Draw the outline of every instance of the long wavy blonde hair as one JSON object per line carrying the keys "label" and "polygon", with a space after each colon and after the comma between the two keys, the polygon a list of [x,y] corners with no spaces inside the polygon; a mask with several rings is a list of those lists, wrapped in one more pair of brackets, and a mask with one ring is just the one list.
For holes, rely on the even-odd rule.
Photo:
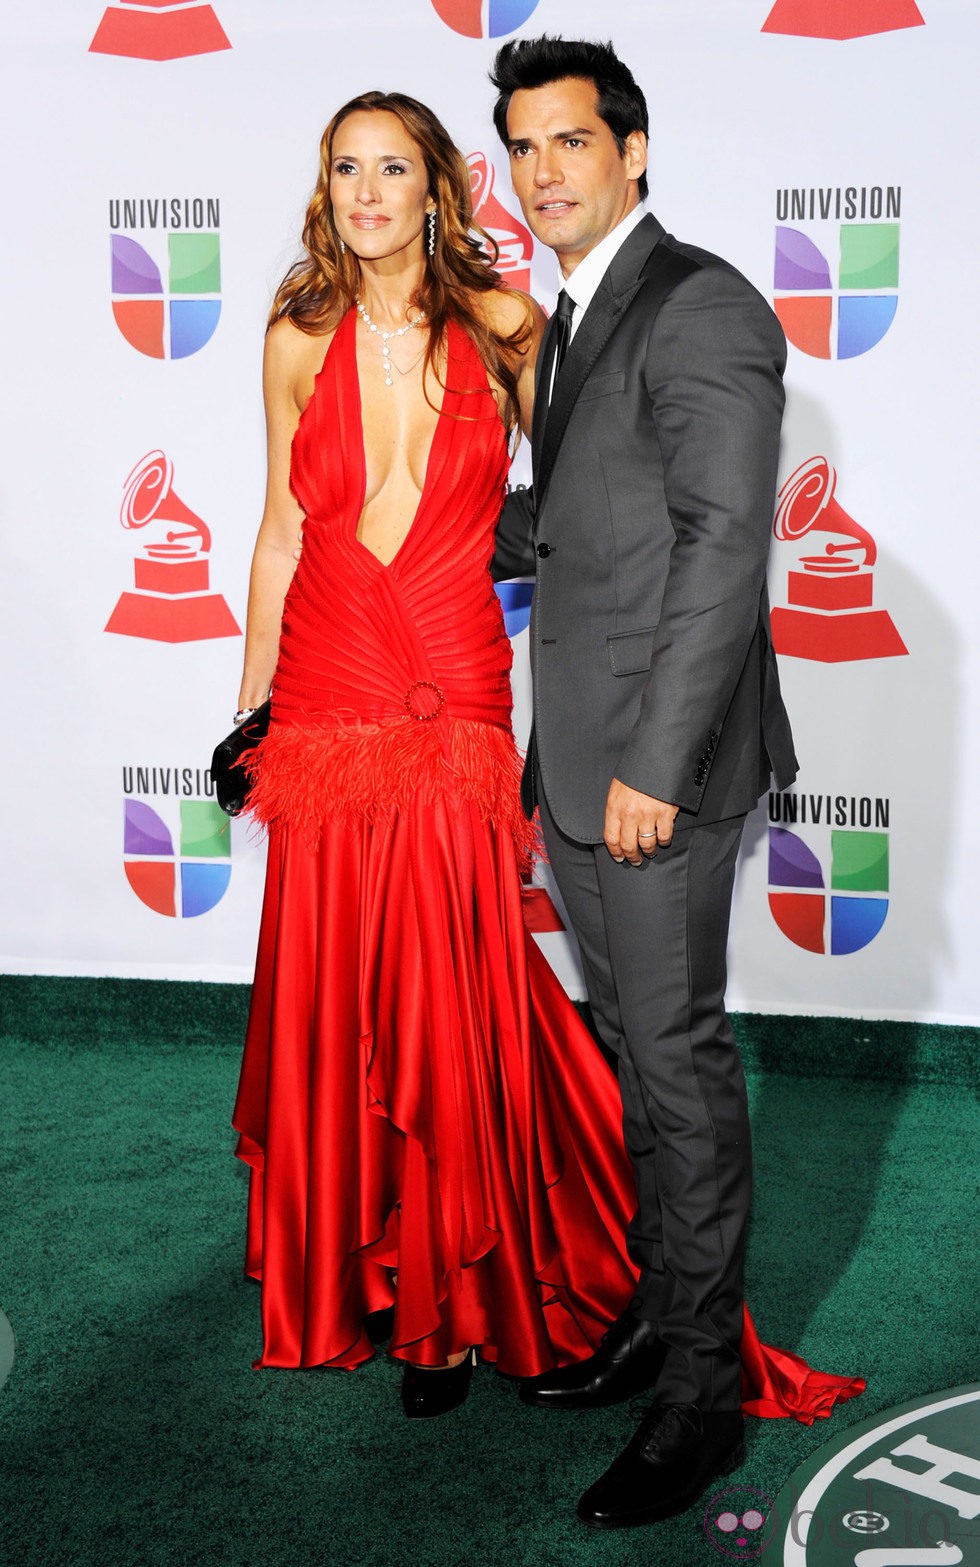
{"label": "long wavy blonde hair", "polygon": [[404,94],[373,91],[352,98],[335,113],[321,137],[318,181],[308,206],[302,237],[305,255],[292,266],[276,292],[268,324],[286,316],[302,331],[315,335],[334,329],[352,306],[361,289],[360,264],[349,248],[343,251],[333,222],[330,188],[334,141],[339,128],[352,113],[384,111],[395,115],[422,152],[428,178],[428,192],[437,208],[435,252],[427,256],[422,281],[409,302],[424,313],[430,329],[425,365],[438,378],[438,358],[450,318],[469,334],[490,376],[504,389],[504,422],[514,426],[518,416],[517,380],[532,333],[531,316],[511,335],[497,332],[478,303],[479,296],[506,287],[494,267],[499,250],[492,238],[473,221],[470,177],[466,162],[437,117],[424,104]]}

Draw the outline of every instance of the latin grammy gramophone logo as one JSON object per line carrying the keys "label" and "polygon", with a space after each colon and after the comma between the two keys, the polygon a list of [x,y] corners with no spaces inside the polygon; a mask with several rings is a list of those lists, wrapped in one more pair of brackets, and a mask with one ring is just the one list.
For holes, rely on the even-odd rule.
{"label": "latin grammy gramophone logo", "polygon": [[924,19],[915,0],[776,0],[761,30],[765,32],[806,37],[845,40],[924,25]]}
{"label": "latin grammy gramophone logo", "polygon": [[467,157],[471,186],[474,219],[492,237],[499,249],[496,268],[511,287],[524,291],[530,291],[530,266],[533,253],[533,238],[529,230],[503,206],[493,193],[495,173],[494,166],[483,152],[477,151]]}
{"label": "latin grammy gramophone logo", "polygon": [[780,489],[774,527],[776,539],[792,543],[816,533],[831,536],[821,553],[802,555],[788,574],[788,607],[773,607],[771,618],[773,645],[779,654],[832,663],[905,655],[909,653],[887,610],[873,608],[873,570],[877,555],[874,538],[835,501],[836,472],[821,455],[803,462]]}
{"label": "latin grammy gramophone logo", "polygon": [[172,0],[141,0],[137,5],[124,1],[107,6],[88,52],[157,61],[169,60],[230,49],[231,45],[212,6],[206,3],[176,3]]}
{"label": "latin grammy gramophone logo", "polygon": [[182,502],[173,489],[173,462],[159,449],[144,456],[127,478],[120,517],[123,528],[136,531],[156,523],[153,534],[143,546],[134,563],[134,591],[123,591],[104,630],[108,632],[173,644],[240,635],[241,631],[223,597],[210,591],[210,564],[211,534],[206,524]]}

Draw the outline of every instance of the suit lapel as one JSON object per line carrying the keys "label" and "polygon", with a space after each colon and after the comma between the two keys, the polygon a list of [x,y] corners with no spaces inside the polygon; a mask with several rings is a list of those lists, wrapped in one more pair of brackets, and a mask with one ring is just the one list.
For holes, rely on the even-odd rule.
{"label": "suit lapel", "polygon": [[[631,233],[613,259],[575,333],[555,383],[553,396],[545,419],[535,418],[532,451],[534,470],[535,510],[539,513],[570,416],[595,363],[643,281],[643,270],[665,231],[652,215],[648,214]],[[547,363],[546,346],[555,327],[553,317],[542,341],[538,363]],[[544,402],[547,392],[539,381],[536,387],[536,408]]]}
{"label": "suit lapel", "polygon": [[542,504],[569,419],[582,389],[598,357],[640,285],[638,279],[626,294],[617,297],[612,294],[607,274],[593,298],[571,343],[555,385],[542,436],[539,463],[534,476],[536,509]]}

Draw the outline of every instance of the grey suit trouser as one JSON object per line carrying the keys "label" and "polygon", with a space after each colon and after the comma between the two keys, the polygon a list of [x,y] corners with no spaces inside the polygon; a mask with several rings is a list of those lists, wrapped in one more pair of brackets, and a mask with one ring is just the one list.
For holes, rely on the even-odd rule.
{"label": "grey suit trouser", "polygon": [[638,1208],[628,1235],[629,1252],[640,1273],[634,1312],[657,1323],[668,1354],[655,1391],[659,1400],[718,1410],[739,1408],[744,1243],[751,1193],[750,1129],[744,1076],[724,1005],[727,945],[734,872],[745,816],[676,831],[671,845],[639,867],[615,863],[605,847],[571,841],[555,826],[538,778],[538,791],[544,837],[552,869],[580,945],[590,1005],[600,1036],[617,1057],[626,1146],[636,1175]]}

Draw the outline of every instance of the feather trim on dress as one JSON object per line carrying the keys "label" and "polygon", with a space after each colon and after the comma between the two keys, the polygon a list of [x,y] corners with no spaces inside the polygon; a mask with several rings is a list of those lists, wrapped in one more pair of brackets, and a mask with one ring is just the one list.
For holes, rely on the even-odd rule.
{"label": "feather trim on dress", "polygon": [[485,818],[513,837],[523,871],[528,871],[539,846],[536,830],[521,809],[519,791],[522,761],[509,733],[496,725],[449,717],[431,725],[407,717],[380,722],[354,722],[330,728],[272,724],[266,738],[243,761],[251,784],[246,809],[265,826],[284,821],[314,842],[327,819],[361,817],[373,820],[408,806],[416,797],[475,803]]}

